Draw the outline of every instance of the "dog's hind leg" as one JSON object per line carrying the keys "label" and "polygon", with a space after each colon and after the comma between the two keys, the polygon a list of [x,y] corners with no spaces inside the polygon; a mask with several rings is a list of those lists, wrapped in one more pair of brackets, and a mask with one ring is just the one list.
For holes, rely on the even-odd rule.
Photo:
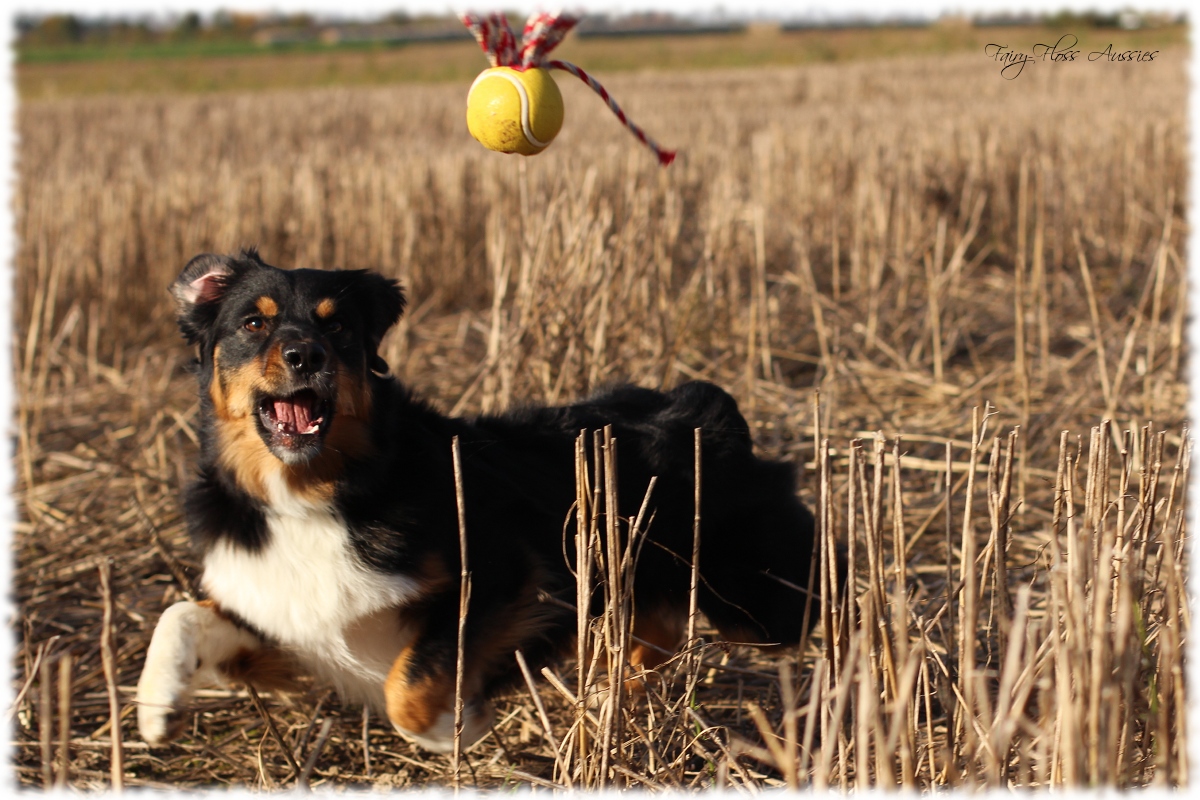
{"label": "dog's hind leg", "polygon": [[637,694],[643,692],[650,674],[672,659],[682,642],[686,625],[686,612],[667,607],[661,609],[635,610],[632,632],[632,641],[627,658],[630,675],[625,682],[626,690]]}
{"label": "dog's hind leg", "polygon": [[635,670],[657,668],[672,658],[683,640],[686,624],[686,611],[681,612],[677,609],[667,608],[660,610],[638,610],[635,615],[632,633],[633,641],[628,658],[630,666]]}
{"label": "dog's hind leg", "polygon": [[[534,670],[565,641],[555,623],[562,614],[556,607],[538,601],[538,580],[518,581],[514,594],[492,594],[485,605],[473,605],[468,613],[462,685],[464,706],[461,745],[464,750],[478,741],[491,729],[495,711],[487,697],[521,680],[513,651],[521,650]],[[421,631],[395,659],[384,684],[387,715],[398,732],[431,752],[448,753],[453,749],[455,690],[459,616],[457,592],[435,599],[426,608]],[[471,588],[481,598],[489,596],[485,575],[479,575],[480,582]]]}
{"label": "dog's hind leg", "polygon": [[235,623],[210,601],[176,603],[163,612],[153,634],[137,689],[138,723],[142,738],[151,746],[165,743],[179,734],[187,704],[194,690],[204,687],[224,685],[239,679],[269,688],[289,686],[291,676],[284,657],[277,649],[265,645],[257,635]]}
{"label": "dog's hind leg", "polygon": [[[454,738],[455,652],[419,639],[403,650],[393,664],[384,685],[387,714],[397,732],[429,751],[439,753],[452,752]],[[460,744],[465,749],[478,740],[490,729],[494,715],[492,707],[482,698],[478,680],[469,674],[464,677],[463,730]]]}

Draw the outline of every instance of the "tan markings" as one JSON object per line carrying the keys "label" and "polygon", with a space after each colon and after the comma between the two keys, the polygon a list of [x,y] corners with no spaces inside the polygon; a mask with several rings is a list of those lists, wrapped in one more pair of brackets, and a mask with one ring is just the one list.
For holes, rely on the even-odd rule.
{"label": "tan markings", "polygon": [[626,690],[639,695],[645,692],[647,679],[672,658],[683,639],[685,618],[670,608],[636,611],[632,633],[635,638],[631,646],[628,657],[628,665],[632,675],[625,683]]}
{"label": "tan markings", "polygon": [[266,386],[278,386],[287,381],[290,375],[289,367],[284,360],[282,354],[283,342],[275,342],[265,355],[255,360],[260,364],[261,376]]}
{"label": "tan markings", "polygon": [[[429,675],[414,680],[409,677],[415,641],[400,653],[392,665],[384,685],[384,692],[388,717],[393,724],[404,731],[419,735],[430,729],[442,714],[452,709],[455,687],[455,676],[452,669],[446,673]],[[471,681],[469,673],[464,679],[464,696],[469,698],[478,692],[478,681]]]}
{"label": "tan markings", "polygon": [[232,623],[232,618],[219,606],[215,600],[205,598],[197,601],[196,600],[196,605],[211,610],[215,615],[224,620],[231,621]]}
{"label": "tan markings", "polygon": [[214,404],[218,442],[218,462],[233,474],[237,483],[249,494],[261,500],[267,500],[266,479],[272,470],[282,466],[281,462],[270,453],[258,433],[254,398],[256,390],[268,391],[261,378],[261,368],[254,362],[232,369],[221,368],[218,351],[214,351],[215,373],[209,390]]}
{"label": "tan markings", "polygon": [[325,319],[333,315],[336,310],[336,302],[331,298],[325,298],[320,301],[316,307],[316,313],[319,318]]}
{"label": "tan markings", "polygon": [[214,406],[214,411],[217,418],[222,419],[227,416],[228,410],[223,387],[221,383],[220,369],[216,366],[219,362],[220,356],[220,346],[218,345],[214,348],[213,355],[213,374],[210,382],[209,393]]}
{"label": "tan markings", "polygon": [[286,465],[270,452],[259,433],[255,398],[258,393],[270,395],[286,393],[289,374],[277,344],[263,356],[236,368],[221,368],[219,347],[214,350],[215,373],[209,389],[215,412],[220,465],[231,472],[244,491],[262,501],[269,502],[266,486],[271,475],[281,475],[292,492],[310,502],[326,502],[332,499],[336,482],[342,473],[346,459],[362,459],[373,452],[370,431],[371,395],[366,384],[336,364],[337,403],[321,453],[304,464]]}
{"label": "tan markings", "polygon": [[256,307],[261,314],[266,317],[275,317],[278,313],[278,306],[275,299],[265,295],[258,298],[256,302]]}
{"label": "tan markings", "polygon": [[235,368],[225,368],[220,365],[221,356],[219,347],[214,350],[214,371],[210,387],[210,396],[213,400],[216,413],[219,419],[229,420],[249,417],[256,413],[253,402],[253,397],[256,390],[264,388],[258,374],[261,370],[252,362]]}
{"label": "tan markings", "polygon": [[683,620],[680,615],[669,611],[652,610],[643,612],[635,617],[632,634],[641,642],[635,640],[629,651],[629,664],[635,668],[657,668],[666,662],[673,656],[683,637],[684,629]]}
{"label": "tan markings", "polygon": [[219,664],[218,668],[229,680],[247,683],[261,689],[274,690],[295,691],[299,689],[295,665],[292,659],[281,650],[270,646],[257,650],[240,649],[235,655]]}
{"label": "tan markings", "polygon": [[230,421],[218,422],[217,428],[219,452],[218,460],[221,466],[232,473],[236,482],[246,493],[265,503],[269,500],[266,488],[266,478],[281,464],[270,452],[263,443],[251,420]]}
{"label": "tan markings", "polygon": [[[463,695],[468,704],[479,697],[487,678],[513,664],[513,652],[544,633],[548,617],[554,612],[554,608],[537,600],[538,576],[535,572],[530,578],[516,599],[500,608],[490,609],[489,617],[478,627],[479,633],[468,644],[464,668]],[[414,680],[410,678],[414,646],[420,638],[420,634],[395,660],[385,683],[385,696],[389,719],[402,730],[419,735],[428,730],[441,714],[452,709],[455,677],[453,668]],[[425,592],[433,592],[451,585],[458,577],[450,575],[447,565],[440,557],[431,555],[423,561],[418,572]]]}

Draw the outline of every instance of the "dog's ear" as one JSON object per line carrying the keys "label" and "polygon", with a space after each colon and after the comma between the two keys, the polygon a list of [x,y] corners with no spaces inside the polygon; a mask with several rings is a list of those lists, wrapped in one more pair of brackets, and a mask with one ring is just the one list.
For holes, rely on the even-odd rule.
{"label": "dog's ear", "polygon": [[192,259],[169,289],[176,302],[178,325],[189,343],[195,344],[211,326],[216,318],[220,303],[235,273],[233,261],[230,257],[209,254],[202,254]]}
{"label": "dog's ear", "polygon": [[407,303],[399,282],[374,272],[363,270],[354,275],[356,307],[362,310],[369,368],[376,372],[385,374],[388,370],[388,364],[376,353],[384,335],[400,318]]}

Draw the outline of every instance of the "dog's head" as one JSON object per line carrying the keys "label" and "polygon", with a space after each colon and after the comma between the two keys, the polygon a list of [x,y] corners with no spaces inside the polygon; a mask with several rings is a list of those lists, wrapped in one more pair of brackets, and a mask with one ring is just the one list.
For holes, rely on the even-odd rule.
{"label": "dog's head", "polygon": [[387,366],[377,353],[382,337],[401,315],[405,301],[397,283],[369,271],[280,270],[266,264],[250,249],[237,256],[202,255],[192,259],[170,289],[176,301],[180,327],[188,341],[200,347],[200,384],[211,403],[220,459],[240,472],[261,477],[273,459],[291,467],[316,466],[329,455],[340,464],[342,455],[363,445],[371,402],[369,372],[386,372]]}

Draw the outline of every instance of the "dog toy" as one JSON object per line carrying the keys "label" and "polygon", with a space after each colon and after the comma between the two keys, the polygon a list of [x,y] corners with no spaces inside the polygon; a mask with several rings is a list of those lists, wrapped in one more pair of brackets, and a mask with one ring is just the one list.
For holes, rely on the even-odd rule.
{"label": "dog toy", "polygon": [[497,66],[484,71],[475,80],[468,95],[467,112],[468,128],[473,137],[489,149],[505,153],[536,154],[547,148],[561,128],[564,114],[563,100],[557,85],[548,71],[539,67],[522,71],[506,66]]}
{"label": "dog toy", "polygon": [[519,45],[505,15],[498,13],[483,15],[467,13],[460,18],[477,40],[492,66],[477,77],[468,93],[467,110],[468,128],[473,137],[489,149],[505,153],[536,154],[547,148],[562,126],[564,112],[562,97],[548,70],[563,70],[579,78],[601,97],[625,127],[654,154],[661,165],[668,166],[673,160],[676,152],[662,148],[629,119],[600,83],[582,69],[572,63],[546,58],[580,19],[568,14],[536,13],[528,18]]}

